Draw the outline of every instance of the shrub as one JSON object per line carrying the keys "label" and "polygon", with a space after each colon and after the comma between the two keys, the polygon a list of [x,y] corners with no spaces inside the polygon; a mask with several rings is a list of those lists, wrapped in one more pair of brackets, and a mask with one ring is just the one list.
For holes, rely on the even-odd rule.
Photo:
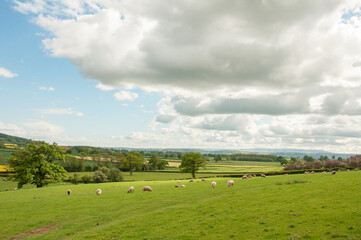
{"label": "shrub", "polygon": [[73,177],[69,177],[68,179],[71,183],[75,184],[78,184],[79,182],[78,174],[74,174]]}
{"label": "shrub", "polygon": [[107,176],[108,180],[111,182],[119,182],[123,181],[123,177],[121,171],[119,169],[115,168],[114,168],[110,170],[109,169]]}
{"label": "shrub", "polygon": [[85,171],[88,172],[89,172],[93,171],[92,166],[89,164],[88,163],[85,167]]}
{"label": "shrub", "polygon": [[88,184],[86,183],[91,183],[92,181],[92,177],[88,175],[84,175],[84,177],[83,175],[81,179],[83,183]]}
{"label": "shrub", "polygon": [[107,181],[107,177],[103,172],[98,170],[99,171],[95,171],[93,175],[93,181],[96,183],[103,183]]}
{"label": "shrub", "polygon": [[110,171],[109,168],[105,167],[100,167],[98,170],[102,172],[108,177]]}

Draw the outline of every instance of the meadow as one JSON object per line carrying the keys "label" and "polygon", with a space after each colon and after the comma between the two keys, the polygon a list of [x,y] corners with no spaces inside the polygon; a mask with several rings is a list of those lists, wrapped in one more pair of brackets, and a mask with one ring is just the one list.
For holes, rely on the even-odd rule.
{"label": "meadow", "polygon": [[[361,171],[339,172],[335,175],[317,173],[307,175],[303,174],[284,176],[271,176],[264,178],[259,177],[245,180],[235,179],[235,186],[227,187],[227,178],[218,178],[208,179],[204,182],[197,178],[192,184],[186,180],[181,181],[187,188],[174,188],[177,180],[153,181],[143,181],[97,184],[61,185],[36,189],[23,189],[16,191],[0,192],[0,227],[0,239],[173,239],[361,239],[361,209],[360,205],[361,193]],[[151,186],[154,192],[142,192],[141,188],[145,185]],[[135,192],[128,195],[127,191],[130,185],[135,186]],[[102,195],[97,197],[95,193],[97,188],[102,188]],[[211,183],[214,179],[218,186],[212,190]],[[66,192],[69,187],[73,193],[68,197]]]}

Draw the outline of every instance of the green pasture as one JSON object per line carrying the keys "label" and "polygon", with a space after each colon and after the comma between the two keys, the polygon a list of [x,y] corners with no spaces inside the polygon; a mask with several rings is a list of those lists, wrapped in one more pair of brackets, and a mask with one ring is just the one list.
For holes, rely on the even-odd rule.
{"label": "green pasture", "polygon": [[[161,181],[143,181],[99,184],[62,185],[37,189],[23,189],[16,191],[0,192],[0,227],[0,239],[147,239],[299,239],[361,239],[361,171],[340,172],[335,175],[318,173],[307,175],[303,174],[284,176],[270,176],[265,178],[235,179],[235,186],[227,187],[227,178],[208,179],[204,182],[198,179],[194,182],[182,181],[186,188],[174,188],[177,180]],[[141,188],[145,185],[151,186],[154,192],[142,192]],[[128,195],[127,191],[130,185],[135,186],[135,192]],[[96,196],[95,190],[102,188],[102,196]],[[211,188],[211,180],[217,181],[216,189]],[[66,193],[69,187],[73,193],[68,197]]]}
{"label": "green pasture", "polygon": [[8,164],[7,158],[8,159],[10,157],[13,152],[17,150],[18,149],[0,149],[0,154],[2,157],[2,159],[0,159],[0,164]]}
{"label": "green pasture", "polygon": [[227,165],[223,163],[219,163],[217,164],[207,164],[207,165],[206,169],[200,169],[200,172],[235,172],[244,173],[261,172],[265,172],[263,173],[274,171],[282,171],[283,167],[278,163],[275,167],[275,165],[255,165],[241,164],[235,165],[237,164]]}

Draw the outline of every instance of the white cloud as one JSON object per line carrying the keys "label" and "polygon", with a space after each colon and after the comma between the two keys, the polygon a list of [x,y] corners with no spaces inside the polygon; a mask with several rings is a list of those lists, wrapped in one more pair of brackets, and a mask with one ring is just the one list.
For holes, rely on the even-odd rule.
{"label": "white cloud", "polygon": [[6,69],[2,67],[0,67],[0,77],[11,78],[18,76],[18,74],[14,73],[13,73],[7,69]]}
{"label": "white cloud", "polygon": [[127,91],[121,91],[119,92],[118,92],[113,95],[117,100],[122,101],[134,101],[137,97],[138,99],[138,94],[133,92]]}
{"label": "white cloud", "polygon": [[97,88],[104,91],[110,91],[116,89],[112,86],[104,85],[105,84],[99,83],[96,85],[96,89]]}
{"label": "white cloud", "polygon": [[35,109],[33,110],[41,114],[46,115],[70,115],[83,116],[83,113],[74,111],[72,108],[49,108],[45,109]]}
{"label": "white cloud", "polygon": [[56,90],[52,87],[49,87],[41,86],[40,85],[39,90],[48,91],[54,91]]}

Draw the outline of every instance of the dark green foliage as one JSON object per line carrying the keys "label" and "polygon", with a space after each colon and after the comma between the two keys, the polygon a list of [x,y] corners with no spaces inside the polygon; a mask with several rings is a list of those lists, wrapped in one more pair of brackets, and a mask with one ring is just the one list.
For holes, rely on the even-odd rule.
{"label": "dark green foliage", "polygon": [[110,169],[108,173],[107,177],[110,182],[119,182],[123,181],[123,177],[121,171],[119,169],[115,168],[111,169]]}
{"label": "dark green foliage", "polygon": [[[277,156],[264,154],[244,154],[239,153],[230,155],[230,159],[236,161],[253,161],[270,162],[274,162],[277,160]],[[210,155],[209,153],[208,156]]]}
{"label": "dark green foliage", "polygon": [[152,153],[150,158],[148,162],[149,162],[149,166],[150,170],[160,170],[165,169],[165,166],[170,164],[165,160],[164,159],[160,159],[156,153]]}
{"label": "dark green foliage", "polygon": [[133,150],[134,151],[129,152],[123,160],[123,166],[126,168],[130,171],[130,175],[132,175],[133,170],[136,169],[141,169],[142,165],[144,161],[143,155],[137,151]]}
{"label": "dark green foliage", "polygon": [[20,147],[24,147],[28,144],[31,143],[31,140],[19,137],[12,136],[0,133],[0,148],[4,147],[3,143],[17,144],[19,148]]}
{"label": "dark green foliage", "polygon": [[34,184],[38,187],[41,187],[53,182],[60,182],[66,179],[66,171],[63,167],[59,165],[58,161],[64,161],[66,158],[61,148],[55,143],[51,145],[44,142],[38,144],[32,143],[28,144],[24,150],[19,150],[13,153],[9,160],[11,169],[12,167],[15,173],[11,175],[11,179],[18,182],[18,188],[20,188],[25,184],[29,183]]}
{"label": "dark green foliage", "polygon": [[92,177],[87,175],[85,175],[81,177],[81,181],[86,184],[89,183],[93,182],[92,181]]}
{"label": "dark green foliage", "polygon": [[73,177],[69,177],[68,179],[71,183],[76,184],[78,184],[80,182],[78,174],[74,174]]}
{"label": "dark green foliage", "polygon": [[83,159],[79,159],[75,157],[68,157],[66,161],[60,163],[64,168],[66,171],[71,172],[82,172],[84,169],[84,161]]}
{"label": "dark green foliage", "polygon": [[303,157],[304,161],[309,162],[313,162],[314,160],[314,158],[310,156],[306,155]]}
{"label": "dark green foliage", "polygon": [[89,164],[85,165],[84,171],[85,170],[87,172],[91,172],[93,170],[91,165]]}
{"label": "dark green foliage", "polygon": [[193,174],[192,175],[194,179],[195,177],[195,173],[198,172],[199,168],[201,167],[205,168],[206,164],[206,162],[205,160],[200,153],[190,152],[185,154],[182,157],[181,165],[179,167],[181,172],[185,172]]}

